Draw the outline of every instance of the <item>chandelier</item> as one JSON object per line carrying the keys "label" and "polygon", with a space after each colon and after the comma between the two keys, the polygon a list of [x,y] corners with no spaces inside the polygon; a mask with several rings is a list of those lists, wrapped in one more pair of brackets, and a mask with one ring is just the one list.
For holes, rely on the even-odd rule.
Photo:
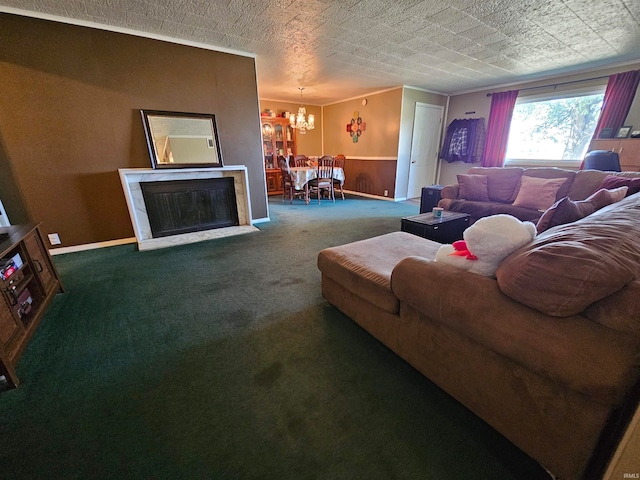
{"label": "chandelier", "polygon": [[306,115],[306,110],[303,105],[302,98],[302,92],[304,89],[304,87],[299,87],[301,99],[301,106],[299,107],[297,115],[291,114],[289,119],[291,127],[299,129],[299,134],[305,134],[307,130],[311,130],[315,128],[315,120],[313,114],[309,114],[307,120]]}

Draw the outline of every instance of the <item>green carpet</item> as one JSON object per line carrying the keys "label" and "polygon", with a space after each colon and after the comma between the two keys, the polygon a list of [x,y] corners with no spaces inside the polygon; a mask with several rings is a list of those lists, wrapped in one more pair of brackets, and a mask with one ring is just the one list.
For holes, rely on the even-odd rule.
{"label": "green carpet", "polygon": [[22,387],[0,394],[0,478],[9,479],[503,479],[523,480],[549,478],[537,464],[329,304],[321,296],[316,254],[323,248],[398,230],[401,217],[418,213],[417,205],[356,198],[310,205],[281,203],[281,197],[270,197],[271,222],[258,225],[261,232],[141,253],[133,244],[53,257],[63,281],[66,293],[58,295],[17,366]]}

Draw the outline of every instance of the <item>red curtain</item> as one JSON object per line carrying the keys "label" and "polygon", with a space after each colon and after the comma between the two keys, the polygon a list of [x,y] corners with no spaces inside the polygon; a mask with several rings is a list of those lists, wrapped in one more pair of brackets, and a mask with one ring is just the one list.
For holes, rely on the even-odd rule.
{"label": "red curtain", "polygon": [[599,118],[594,134],[594,138],[598,138],[601,130],[604,128],[610,128],[614,131],[611,137],[614,137],[620,127],[622,127],[628,114],[640,81],[640,70],[636,70],[613,75],[609,77]]}
{"label": "red curtain", "polygon": [[518,90],[506,91],[508,92],[494,93],[492,97],[484,150],[481,163],[482,167],[502,167],[504,164],[510,125],[516,100],[519,92]]}

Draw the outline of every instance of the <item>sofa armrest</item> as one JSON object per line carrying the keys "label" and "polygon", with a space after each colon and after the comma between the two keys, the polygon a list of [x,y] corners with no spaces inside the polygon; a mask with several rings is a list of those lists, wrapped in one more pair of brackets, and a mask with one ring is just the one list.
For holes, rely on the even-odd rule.
{"label": "sofa armrest", "polygon": [[456,199],[458,198],[459,186],[458,184],[454,184],[452,185],[448,185],[444,187],[441,191],[441,198],[444,199]]}
{"label": "sofa armrest", "polygon": [[406,304],[419,311],[426,321],[436,322],[544,376],[549,377],[577,391],[593,396],[599,402],[613,404],[618,403],[638,376],[638,367],[631,359],[636,358],[640,350],[639,338],[614,331],[579,315],[562,318],[551,317],[512,300],[501,292],[496,280],[468,272],[447,264],[431,261],[421,257],[407,257],[398,263],[392,271],[391,287],[401,304],[401,317]]}

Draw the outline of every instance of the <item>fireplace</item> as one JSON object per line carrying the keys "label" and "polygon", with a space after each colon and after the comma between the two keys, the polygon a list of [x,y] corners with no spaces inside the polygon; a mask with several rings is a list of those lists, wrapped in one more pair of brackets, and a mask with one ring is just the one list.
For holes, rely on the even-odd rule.
{"label": "fireplace", "polygon": [[238,225],[238,217],[233,178],[227,177],[196,180],[187,180],[144,182],[140,183],[153,238],[227,227]]}
{"label": "fireplace", "polygon": [[[225,166],[217,168],[156,169],[120,169],[119,173],[139,250],[147,250],[260,231],[252,225],[247,174],[247,166]],[[145,199],[143,188],[148,191],[150,186]],[[171,183],[177,188],[172,191]]]}

